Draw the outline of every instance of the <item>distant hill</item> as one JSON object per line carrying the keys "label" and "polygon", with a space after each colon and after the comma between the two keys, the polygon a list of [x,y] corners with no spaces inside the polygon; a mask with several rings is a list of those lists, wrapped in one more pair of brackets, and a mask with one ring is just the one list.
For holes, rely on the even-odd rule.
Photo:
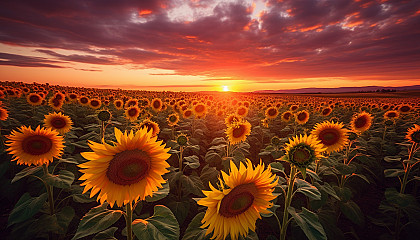
{"label": "distant hill", "polygon": [[340,93],[363,92],[371,92],[379,90],[380,91],[384,89],[384,90],[391,91],[401,91],[420,90],[420,85],[414,85],[412,86],[393,87],[375,86],[352,87],[327,88],[303,88],[297,89],[275,90],[262,90],[252,92],[254,93],[262,93],[273,94],[277,93],[290,94],[319,93]]}

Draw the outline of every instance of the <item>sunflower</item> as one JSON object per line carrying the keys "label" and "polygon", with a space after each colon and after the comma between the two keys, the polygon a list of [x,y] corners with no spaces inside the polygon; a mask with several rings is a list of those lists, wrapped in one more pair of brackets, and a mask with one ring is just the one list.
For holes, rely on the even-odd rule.
{"label": "sunflower", "polygon": [[58,158],[63,153],[64,143],[63,137],[58,135],[58,132],[52,129],[41,128],[39,125],[34,131],[29,127],[23,126],[19,129],[20,132],[13,130],[7,138],[10,140],[5,143],[10,148],[6,149],[14,156],[13,160],[17,160],[17,163],[30,166],[31,164],[38,166],[52,162],[54,158]]}
{"label": "sunflower", "polygon": [[321,152],[326,150],[322,143],[313,136],[311,135],[307,136],[306,134],[304,135],[296,136],[291,139],[289,139],[289,143],[286,143],[285,154],[282,160],[286,161],[295,166],[300,170],[305,178],[306,176],[306,168],[313,162],[321,157]]}
{"label": "sunflower", "polygon": [[324,108],[321,112],[321,113],[323,116],[327,116],[331,114],[332,110],[330,107],[328,107]]}
{"label": "sunflower", "polygon": [[398,108],[399,112],[403,113],[407,113],[411,111],[412,110],[412,106],[411,106],[407,104],[403,105],[402,105]]}
{"label": "sunflower", "polygon": [[420,142],[420,126],[416,124],[414,124],[414,127],[408,129],[408,130],[407,134],[405,138],[411,142],[412,143],[419,144]]}
{"label": "sunflower", "polygon": [[35,93],[30,93],[26,98],[28,103],[33,106],[36,106],[41,105],[43,99],[39,94]]}
{"label": "sunflower", "polygon": [[175,113],[172,114],[167,117],[168,125],[172,127],[173,126],[174,126],[178,123],[179,119],[179,115]]}
{"label": "sunflower", "polygon": [[271,200],[277,198],[273,194],[274,188],[277,184],[275,177],[271,172],[271,167],[269,166],[264,170],[265,166],[261,163],[254,168],[248,159],[246,164],[240,163],[239,170],[231,160],[230,165],[230,175],[222,171],[222,179],[219,178],[221,189],[217,189],[210,183],[210,187],[211,191],[202,191],[207,196],[196,203],[208,207],[202,221],[203,227],[208,227],[206,235],[213,233],[212,239],[223,240],[230,234],[231,239],[237,239],[241,236],[246,236],[249,230],[255,231],[255,226],[257,219],[261,218],[260,213],[270,213],[266,210],[272,206]]}
{"label": "sunflower", "polygon": [[246,137],[250,134],[251,130],[251,125],[248,121],[244,120],[243,120],[239,122],[235,122],[227,128],[226,133],[228,137],[230,144],[235,144],[246,140]]}
{"label": "sunflower", "polygon": [[198,118],[202,118],[206,115],[207,111],[207,109],[206,105],[202,103],[200,103],[196,104],[193,108],[193,111],[196,117]]}
{"label": "sunflower", "polygon": [[289,122],[292,118],[293,114],[291,111],[287,111],[283,113],[281,117],[281,120],[285,122]]}
{"label": "sunflower", "polygon": [[136,106],[132,106],[128,108],[127,108],[125,112],[126,118],[130,120],[131,122],[136,121],[138,117],[140,114],[140,109]]}
{"label": "sunflower", "polygon": [[315,124],[315,129],[312,130],[311,134],[322,143],[325,148],[326,146],[326,152],[329,153],[339,151],[347,144],[348,140],[348,130],[343,128],[344,124],[342,123],[336,123],[327,121],[323,121],[325,122]]}
{"label": "sunflower", "polygon": [[8,111],[4,108],[0,107],[0,120],[3,121],[7,119],[9,115],[8,116]]}
{"label": "sunflower", "polygon": [[68,98],[71,99],[69,100],[73,102],[77,101],[78,95],[75,93],[69,93],[68,96]]}
{"label": "sunflower", "polygon": [[90,108],[95,109],[95,110],[101,107],[102,103],[101,100],[94,98],[96,99],[92,99],[88,102],[90,103],[88,104]]}
{"label": "sunflower", "polygon": [[152,137],[154,137],[158,135],[160,131],[159,125],[155,122],[151,120],[147,119],[145,119],[140,123],[138,127],[139,129],[146,128],[148,132],[151,131],[152,133]]}
{"label": "sunflower", "polygon": [[167,173],[169,165],[166,161],[171,155],[166,152],[170,149],[165,149],[161,141],[157,142],[157,138],[150,135],[153,134],[145,129],[141,129],[133,133],[132,131],[123,133],[115,127],[115,135],[117,142],[112,145],[105,143],[102,144],[89,141],[89,145],[93,152],[82,152],[81,155],[89,161],[78,165],[81,169],[82,175],[79,180],[86,180],[80,185],[85,186],[83,193],[91,189],[91,198],[99,192],[97,199],[102,203],[106,201],[112,205],[122,206],[130,202],[139,200],[144,200],[146,196],[150,196],[161,187],[165,181],[162,177],[163,174]]}
{"label": "sunflower", "polygon": [[384,113],[384,118],[389,120],[393,120],[398,118],[399,116],[399,112],[394,110],[391,110]]}
{"label": "sunflower", "polygon": [[277,108],[273,107],[270,107],[266,109],[265,114],[266,118],[271,119],[275,119],[278,115],[279,113]]}
{"label": "sunflower", "polygon": [[63,135],[71,130],[73,122],[71,121],[70,117],[63,114],[61,112],[57,113],[54,112],[49,114],[45,116],[44,121],[44,127],[49,128],[51,128]]}
{"label": "sunflower", "polygon": [[79,103],[84,106],[88,106],[89,105],[89,101],[90,101],[88,97],[84,96],[81,96],[79,99]]}
{"label": "sunflower", "polygon": [[154,98],[151,103],[151,108],[156,112],[158,112],[162,110],[163,104],[161,99],[159,98]]}
{"label": "sunflower", "polygon": [[118,99],[114,101],[114,104],[115,108],[119,110],[123,108],[123,101]]}
{"label": "sunflower", "polygon": [[134,98],[129,99],[127,102],[126,100],[125,107],[126,108],[134,106],[138,106],[138,100]]}
{"label": "sunflower", "polygon": [[53,108],[54,110],[59,111],[62,107],[64,103],[64,102],[65,101],[54,98],[50,98],[48,102],[49,106]]}
{"label": "sunflower", "polygon": [[302,125],[306,123],[309,119],[309,112],[305,110],[304,110],[297,112],[295,115],[295,119],[298,124]]}
{"label": "sunflower", "polygon": [[355,115],[354,116],[351,121],[351,129],[355,132],[361,133],[369,129],[372,123],[373,118],[371,114],[368,113],[363,111],[364,112],[359,113]]}
{"label": "sunflower", "polygon": [[239,106],[241,107],[238,107],[236,112],[238,116],[242,117],[246,117],[248,113],[248,108],[244,106]]}
{"label": "sunflower", "polygon": [[231,114],[229,115],[225,118],[225,122],[226,126],[229,126],[235,123],[236,122],[242,121],[241,120],[242,118],[235,114]]}

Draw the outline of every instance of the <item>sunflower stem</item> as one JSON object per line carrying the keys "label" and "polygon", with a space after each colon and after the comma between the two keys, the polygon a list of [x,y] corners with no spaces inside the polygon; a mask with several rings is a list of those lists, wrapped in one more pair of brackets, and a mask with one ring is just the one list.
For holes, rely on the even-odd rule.
{"label": "sunflower stem", "polygon": [[[54,208],[53,195],[53,191],[52,186],[45,182],[45,186],[47,191],[48,198],[48,202],[50,207],[50,215],[53,215],[54,213]],[[45,176],[49,174],[48,169],[46,164],[45,164],[41,166],[43,166],[43,167],[44,174]]]}
{"label": "sunflower stem", "polygon": [[[180,176],[184,175],[183,174],[183,155],[184,147],[182,146],[180,146],[179,164],[179,171],[181,174]],[[178,181],[178,194],[180,200],[182,197],[182,184],[180,178]]]}
{"label": "sunflower stem", "polygon": [[126,218],[127,236],[127,240],[131,240],[133,239],[132,226],[132,216],[133,212],[132,207],[132,202],[130,201],[126,206]]}
{"label": "sunflower stem", "polygon": [[282,225],[280,231],[280,240],[285,240],[286,236],[287,229],[289,221],[288,216],[289,218],[288,209],[289,205],[290,207],[291,202],[294,184],[296,173],[296,167],[292,166],[291,165],[290,178],[289,176],[288,188],[286,197],[285,201],[285,205],[283,215]]}
{"label": "sunflower stem", "polygon": [[101,127],[100,131],[101,137],[100,135],[101,139],[101,142],[104,143],[105,141],[104,142],[105,130],[105,122],[101,120]]}

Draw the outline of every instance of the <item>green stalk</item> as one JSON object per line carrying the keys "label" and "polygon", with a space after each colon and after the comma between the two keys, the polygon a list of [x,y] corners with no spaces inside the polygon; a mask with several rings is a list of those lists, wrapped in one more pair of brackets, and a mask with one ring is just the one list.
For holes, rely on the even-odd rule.
{"label": "green stalk", "polygon": [[[50,215],[53,215],[54,213],[54,206],[53,195],[53,191],[52,186],[45,182],[45,186],[47,191],[48,198],[48,202],[50,207]],[[46,175],[49,174],[47,166],[44,163],[43,167],[43,171],[45,176]]]}
{"label": "green stalk", "polygon": [[127,236],[127,240],[131,240],[133,239],[132,224],[132,216],[133,212],[132,207],[132,202],[130,201],[126,206],[126,218]]}
{"label": "green stalk", "polygon": [[286,236],[287,229],[289,221],[288,220],[289,215],[287,210],[291,203],[291,201],[293,190],[296,172],[296,167],[292,166],[291,165],[291,170],[289,179],[288,186],[287,194],[285,200],[285,205],[283,215],[282,226],[280,232],[280,240],[285,240]]}

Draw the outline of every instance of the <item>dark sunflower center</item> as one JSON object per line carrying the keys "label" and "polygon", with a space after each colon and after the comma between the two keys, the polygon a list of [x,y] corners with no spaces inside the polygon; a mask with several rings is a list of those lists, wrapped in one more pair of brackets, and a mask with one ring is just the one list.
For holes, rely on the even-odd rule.
{"label": "dark sunflower center", "polygon": [[400,109],[401,112],[406,112],[410,111],[410,107],[408,106],[402,106]]}
{"label": "dark sunflower center", "polygon": [[396,113],[395,112],[391,112],[386,115],[390,118],[395,118],[396,117]]}
{"label": "dark sunflower center", "polygon": [[184,114],[187,118],[188,117],[191,116],[192,112],[188,110],[189,111],[185,111]]}
{"label": "dark sunflower center", "polygon": [[299,114],[298,115],[298,120],[300,121],[304,121],[306,118],[306,113],[301,113]]}
{"label": "dark sunflower center", "polygon": [[290,109],[295,110],[299,107],[295,106],[291,106],[293,107]]}
{"label": "dark sunflower center", "polygon": [[246,110],[242,108],[238,110],[238,114],[240,115],[244,115],[246,111]]}
{"label": "dark sunflower center", "polygon": [[120,102],[116,102],[116,105],[117,107],[121,107],[122,103]]}
{"label": "dark sunflower center", "polygon": [[330,146],[336,144],[339,140],[339,136],[340,136],[337,130],[333,129],[325,129],[319,133],[319,140],[321,140],[322,144],[327,145],[325,146]]}
{"label": "dark sunflower center", "polygon": [[66,126],[66,123],[64,119],[60,117],[56,117],[51,120],[51,124],[54,128],[59,129],[60,129]]}
{"label": "dark sunflower center", "polygon": [[95,107],[99,105],[99,102],[95,100],[93,100],[92,102],[91,100],[91,105]]}
{"label": "dark sunflower center", "polygon": [[51,140],[47,137],[39,135],[34,135],[26,138],[22,141],[22,147],[23,151],[31,155],[41,155],[46,153],[50,151],[52,147],[53,144]]}
{"label": "dark sunflower center", "polygon": [[88,99],[84,97],[80,99],[80,102],[84,104],[86,104],[88,101]]}
{"label": "dark sunflower center", "polygon": [[54,100],[52,101],[54,106],[57,107],[61,105],[61,104],[60,100],[56,99],[52,99]]}
{"label": "dark sunflower center", "polygon": [[158,109],[158,107],[159,109],[161,105],[159,101],[154,101],[153,104],[154,108]]}
{"label": "dark sunflower center", "polygon": [[202,105],[198,105],[195,109],[196,111],[200,113],[204,111],[204,106]]}
{"label": "dark sunflower center", "polygon": [[170,116],[169,119],[170,122],[175,122],[177,120],[176,116]]}
{"label": "dark sunflower center", "polygon": [[417,132],[412,133],[411,137],[412,141],[417,142],[415,143],[420,143],[420,131],[415,131]]}
{"label": "dark sunflower center", "polygon": [[311,155],[310,151],[307,149],[302,147],[297,149],[293,152],[293,160],[298,163],[304,163],[308,161],[310,159]]}
{"label": "dark sunflower center", "polygon": [[221,202],[219,211],[220,215],[228,218],[236,216],[244,212],[249,209],[252,205],[255,199],[254,194],[258,191],[253,183],[240,185],[231,190],[231,192],[224,197]]}
{"label": "dark sunflower center", "polygon": [[366,126],[367,122],[367,117],[365,116],[360,116],[362,117],[358,117],[355,121],[354,123],[356,128],[362,128]]}
{"label": "dark sunflower center", "polygon": [[270,116],[275,116],[277,111],[274,109],[269,109],[268,114]]}
{"label": "dark sunflower center", "polygon": [[239,138],[244,134],[245,130],[245,126],[243,125],[239,125],[238,127],[234,129],[232,133],[233,137],[238,138]]}
{"label": "dark sunflower center", "polygon": [[29,100],[33,103],[37,103],[40,99],[40,97],[36,95],[33,95],[29,97]]}
{"label": "dark sunflower center", "polygon": [[76,99],[77,97],[78,96],[74,94],[70,94],[69,97],[72,99]]}
{"label": "dark sunflower center", "polygon": [[59,94],[58,93],[55,97],[56,99],[61,100],[63,99],[63,96]]}
{"label": "dark sunflower center", "polygon": [[135,108],[131,109],[128,111],[128,115],[132,117],[136,116],[138,111],[136,110],[138,109],[133,109]]}
{"label": "dark sunflower center", "polygon": [[150,169],[151,162],[150,161],[150,157],[144,152],[140,150],[127,150],[120,153],[116,154],[109,164],[106,174],[109,180],[116,184],[121,185],[128,185],[136,183],[146,177]]}
{"label": "dark sunflower center", "polygon": [[326,115],[330,113],[330,109],[326,108],[328,109],[324,109],[323,111],[323,114]]}

